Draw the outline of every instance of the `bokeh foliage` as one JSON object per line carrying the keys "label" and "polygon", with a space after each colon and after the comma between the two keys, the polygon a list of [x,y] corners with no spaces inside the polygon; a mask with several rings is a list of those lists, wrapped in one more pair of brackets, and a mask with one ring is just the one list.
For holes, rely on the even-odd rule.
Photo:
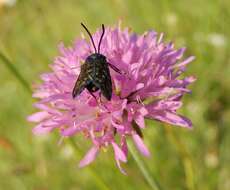
{"label": "bokeh foliage", "polygon": [[[59,0],[18,0],[14,6],[10,7],[3,6],[0,0],[0,50],[11,62],[11,67],[23,76],[25,81],[31,86],[39,82],[39,75],[49,70],[48,65],[58,53],[57,45],[61,40],[68,46],[83,32],[79,22],[84,22],[93,32],[102,22],[106,25],[114,25],[121,19],[124,26],[129,26],[134,32],[141,33],[150,29],[165,33],[165,39],[175,41],[176,47],[187,46],[186,55],[195,55],[196,59],[188,68],[186,75],[193,74],[199,79],[190,87],[193,92],[184,98],[184,106],[181,112],[193,120],[194,129],[190,130],[164,125],[154,121],[147,121],[149,127],[144,131],[145,141],[152,153],[151,159],[142,158],[151,175],[159,181],[163,189],[199,189],[203,190],[230,189],[230,158],[229,154],[230,138],[230,111],[229,107],[230,87],[230,37],[230,0],[195,0],[187,1],[177,0],[173,1],[167,0],[147,0],[143,1],[135,0],[100,0],[96,1],[74,0],[63,1]],[[74,139],[76,148],[66,138],[61,146],[56,145],[59,139],[58,133],[43,137],[35,137],[31,132],[32,125],[25,120],[26,116],[34,111],[32,107],[33,100],[29,91],[24,86],[6,62],[0,58],[0,98],[1,102],[0,111],[0,189],[11,190],[32,190],[65,189],[72,190],[109,189],[113,190],[120,189],[132,190],[139,189],[151,189],[131,156],[128,163],[125,167],[129,175],[124,177],[116,167],[113,158],[113,154],[111,150],[101,154],[91,166],[79,170],[76,165],[89,146],[78,136]]]}

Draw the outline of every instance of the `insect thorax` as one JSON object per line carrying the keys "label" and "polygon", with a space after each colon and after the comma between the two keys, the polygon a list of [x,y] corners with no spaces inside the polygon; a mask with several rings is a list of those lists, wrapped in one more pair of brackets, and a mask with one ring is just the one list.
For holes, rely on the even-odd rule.
{"label": "insect thorax", "polygon": [[106,63],[106,57],[104,55],[97,53],[95,53],[90,55],[86,58],[86,62],[89,63]]}

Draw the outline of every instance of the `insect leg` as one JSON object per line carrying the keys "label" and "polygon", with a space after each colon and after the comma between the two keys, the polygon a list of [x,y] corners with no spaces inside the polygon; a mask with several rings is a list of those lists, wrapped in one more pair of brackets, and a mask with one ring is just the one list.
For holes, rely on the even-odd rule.
{"label": "insect leg", "polygon": [[91,92],[88,90],[88,91],[91,95],[91,97],[92,95],[97,102],[97,99],[95,95]]}
{"label": "insect leg", "polygon": [[91,95],[92,96],[93,96],[95,100],[97,103],[97,104],[101,105],[102,103],[101,96],[101,92],[99,92],[99,99],[90,91],[88,89],[88,91]]}
{"label": "insect leg", "polygon": [[99,95],[99,104],[102,104],[103,103],[102,98],[102,92],[100,90]]}
{"label": "insect leg", "polygon": [[120,70],[115,66],[110,63],[107,64],[115,71],[120,74],[125,74],[125,72],[123,72]]}
{"label": "insect leg", "polygon": [[99,103],[102,103],[101,94],[102,96],[101,90],[99,93]]}
{"label": "insect leg", "polygon": [[105,104],[101,104],[103,103],[102,100],[102,94],[103,93],[99,92],[99,105],[101,105],[110,113],[109,109],[108,108]]}

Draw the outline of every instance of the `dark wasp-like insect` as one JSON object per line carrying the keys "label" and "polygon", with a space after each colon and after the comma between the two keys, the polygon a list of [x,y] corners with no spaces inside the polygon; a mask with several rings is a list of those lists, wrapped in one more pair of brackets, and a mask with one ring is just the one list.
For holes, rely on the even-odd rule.
{"label": "dark wasp-like insect", "polygon": [[99,90],[102,94],[107,100],[111,100],[112,94],[112,84],[111,77],[109,69],[109,66],[115,71],[121,74],[121,71],[113,65],[108,62],[107,63],[106,57],[102,54],[100,52],[100,48],[101,44],[105,31],[104,25],[102,23],[102,31],[97,50],[94,41],[91,34],[84,24],[82,22],[81,24],[88,34],[95,50],[95,53],[92,54],[87,57],[84,64],[81,67],[80,73],[73,89],[72,94],[73,98],[81,94],[82,91],[86,88],[92,96],[96,99],[95,95],[93,93]]}

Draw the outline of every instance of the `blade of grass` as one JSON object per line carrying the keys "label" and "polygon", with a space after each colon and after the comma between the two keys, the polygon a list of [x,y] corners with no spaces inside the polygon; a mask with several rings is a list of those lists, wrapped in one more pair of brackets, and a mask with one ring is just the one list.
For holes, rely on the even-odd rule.
{"label": "blade of grass", "polygon": [[[98,185],[99,189],[104,190],[110,190],[110,189],[101,178],[102,177],[98,176],[96,172],[94,172],[94,170],[89,166],[88,165],[88,170],[90,174],[94,179]],[[78,155],[83,156],[78,147],[74,141],[74,139],[73,138],[69,138],[70,143],[74,149],[75,151]]]}
{"label": "blade of grass", "polygon": [[27,92],[31,94],[32,92],[32,91],[29,84],[20,73],[11,61],[0,51],[0,61],[1,59],[3,63],[16,78],[19,82],[27,91]]}
{"label": "blade of grass", "polygon": [[150,174],[145,165],[143,161],[140,157],[139,157],[137,152],[133,146],[129,141],[128,143],[128,147],[130,152],[138,166],[140,170],[146,181],[153,190],[160,190],[162,189],[159,183],[153,175],[150,175]]}

